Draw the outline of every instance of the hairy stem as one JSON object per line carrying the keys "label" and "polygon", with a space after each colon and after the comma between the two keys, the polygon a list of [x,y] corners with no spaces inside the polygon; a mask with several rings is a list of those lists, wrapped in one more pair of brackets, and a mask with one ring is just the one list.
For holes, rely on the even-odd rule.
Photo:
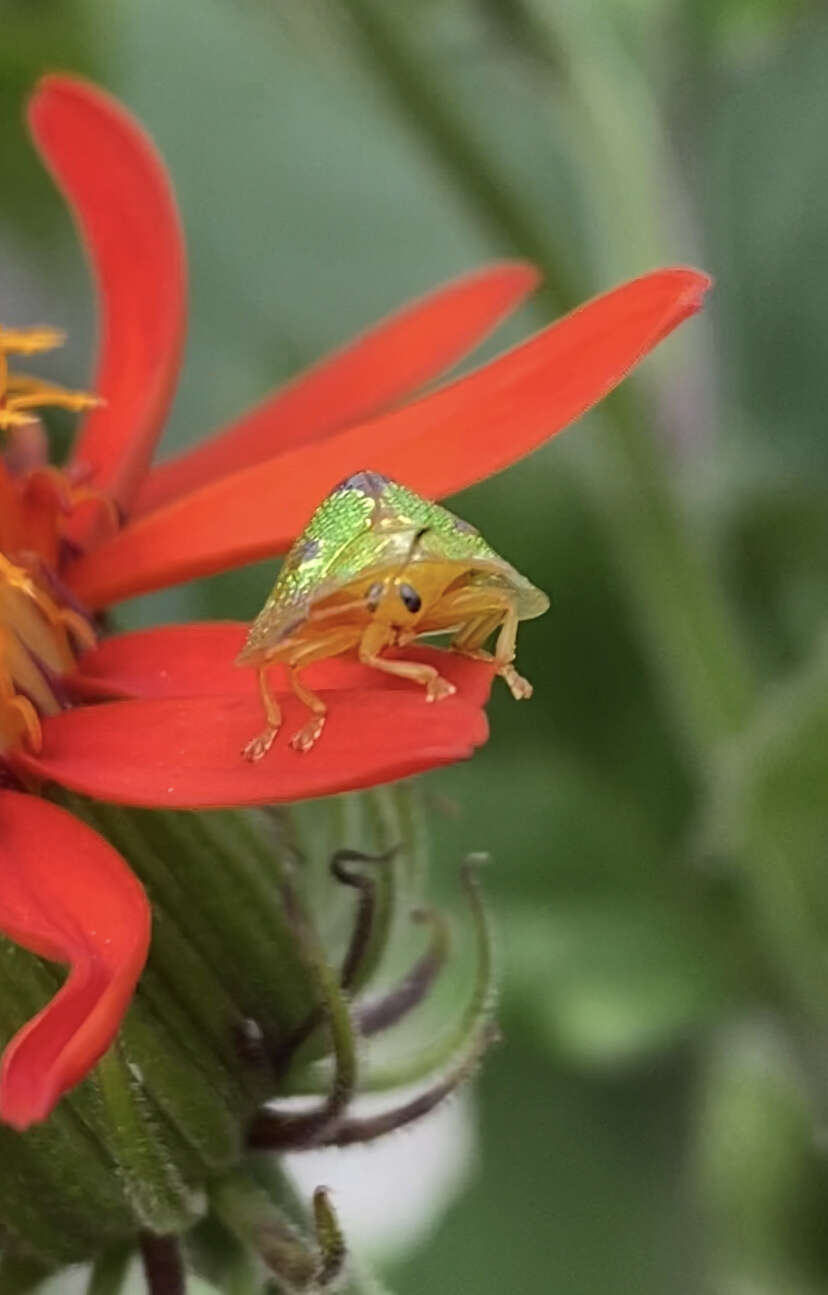
{"label": "hairy stem", "polygon": [[306,919],[289,884],[285,880],[282,891],[296,927],[297,937],[301,942],[324,1018],[327,1022],[333,1054],[334,1071],[325,1100],[310,1111],[295,1114],[263,1109],[254,1118],[248,1130],[247,1142],[250,1147],[277,1147],[284,1149],[299,1145],[309,1145],[322,1137],[335,1124],[353,1097],[357,1080],[357,1060],[355,1036],[348,1003],[341,989],[338,975],[330,966],[310,924]]}
{"label": "hairy stem", "polygon": [[409,1012],[424,1000],[446,962],[450,946],[450,929],[446,918],[438,910],[418,909],[412,913],[412,921],[432,924],[432,937],[426,950],[397,986],[381,997],[358,1008],[356,1013],[357,1025],[360,1034],[367,1037],[394,1026]]}

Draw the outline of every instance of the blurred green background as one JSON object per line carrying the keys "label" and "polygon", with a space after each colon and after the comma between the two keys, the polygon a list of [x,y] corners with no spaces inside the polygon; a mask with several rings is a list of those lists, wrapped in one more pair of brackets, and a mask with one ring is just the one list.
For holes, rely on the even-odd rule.
{"label": "blurred green background", "polygon": [[[469,848],[493,852],[485,884],[499,936],[504,1044],[490,1055],[477,1089],[480,1145],[469,1185],[414,1251],[385,1260],[383,1277],[394,1292],[789,1295],[828,1291],[828,598],[828,378],[824,322],[828,316],[828,14],[804,0],[259,0],[0,0],[0,313],[10,324],[45,319],[71,334],[51,376],[82,383],[94,337],[91,292],[68,218],[19,126],[22,94],[45,69],[82,71],[122,97],[154,133],[173,173],[189,241],[193,303],[187,364],[164,447],[186,445],[403,300],[493,256],[529,256],[541,264],[548,286],[484,354],[514,341],[592,294],[662,263],[698,263],[718,280],[706,314],[683,327],[617,396],[531,460],[457,499],[456,508],[554,600],[551,615],[522,629],[519,661],[537,689],[530,707],[495,696],[490,746],[471,764],[428,779],[437,887],[454,889],[454,865]],[[145,599],[122,610],[121,623],[255,614],[271,581],[269,565]],[[406,1137],[401,1135],[398,1192],[405,1196]]]}

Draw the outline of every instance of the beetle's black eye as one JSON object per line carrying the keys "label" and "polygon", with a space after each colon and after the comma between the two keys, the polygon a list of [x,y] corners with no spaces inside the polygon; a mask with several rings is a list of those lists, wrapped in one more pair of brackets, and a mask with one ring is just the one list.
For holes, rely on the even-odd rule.
{"label": "beetle's black eye", "polygon": [[421,600],[420,596],[412,586],[404,583],[399,586],[399,594],[402,601],[408,611],[413,614],[418,612],[421,607]]}

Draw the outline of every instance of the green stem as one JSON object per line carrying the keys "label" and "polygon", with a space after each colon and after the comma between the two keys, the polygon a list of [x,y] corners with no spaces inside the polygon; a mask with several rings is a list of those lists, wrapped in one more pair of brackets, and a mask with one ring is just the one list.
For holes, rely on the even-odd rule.
{"label": "green stem", "polygon": [[262,1295],[262,1277],[260,1260],[245,1244],[219,1220],[213,1210],[187,1235],[187,1250],[196,1271],[210,1283],[210,1288],[227,1295]]}
{"label": "green stem", "polygon": [[0,1295],[24,1295],[28,1292],[34,1292],[50,1274],[50,1269],[37,1261],[5,1254],[0,1259]]}
{"label": "green stem", "polygon": [[134,1249],[131,1244],[125,1244],[105,1251],[97,1257],[92,1267],[86,1289],[86,1295],[120,1295],[126,1280]]}
{"label": "green stem", "polygon": [[370,855],[345,849],[335,852],[329,867],[336,880],[356,890],[358,897],[351,938],[340,971],[341,988],[354,996],[374,976],[385,949],[390,925],[392,886],[391,872],[394,862],[392,854]]}
{"label": "green stem", "polygon": [[[496,994],[493,943],[488,917],[480,895],[473,855],[465,864],[462,875],[474,927],[476,966],[472,992],[461,1014],[449,1028],[440,1032],[432,1041],[419,1047],[414,1053],[400,1056],[386,1063],[364,1060],[360,1067],[359,1092],[383,1092],[433,1076],[434,1072],[444,1067],[462,1065],[462,1059],[491,1019]],[[292,1091],[307,1093],[326,1092],[330,1084],[329,1072],[318,1067],[307,1067],[298,1062],[289,1077]]]}
{"label": "green stem", "polygon": [[[277,886],[275,850],[248,827],[243,813],[236,817],[234,839],[227,841],[228,828],[219,815],[149,814],[142,820],[140,831],[159,846],[151,862],[153,883],[170,896],[169,908],[185,923],[194,922],[193,940],[206,956],[224,955],[220,964],[243,1010],[255,1016],[264,1030],[279,1035],[286,1022],[297,1024],[307,1010],[307,995],[300,962],[292,956],[292,933],[288,930]],[[250,873],[270,866],[274,883],[251,892]],[[171,860],[177,856],[186,862],[186,873],[179,878]],[[225,956],[229,944],[235,950],[232,959]],[[193,902],[193,892],[197,890],[197,904]]]}
{"label": "green stem", "polygon": [[432,929],[430,942],[425,952],[398,982],[384,994],[359,1006],[355,1014],[359,1033],[366,1038],[394,1026],[423,1001],[445,966],[451,946],[451,928],[444,914],[438,910],[419,908],[410,913],[412,921],[419,925],[430,924]]}
{"label": "green stem", "polygon": [[[282,1149],[319,1140],[344,1112],[356,1091],[358,1068],[355,1036],[348,1003],[339,983],[338,973],[331,968],[312,928],[296,908],[297,937],[301,939],[307,963],[310,968],[328,1028],[333,1056],[333,1073],[325,1101],[318,1107],[300,1114],[282,1114],[270,1109],[262,1109],[251,1123],[249,1134],[251,1138],[258,1124],[263,1121],[272,1131],[278,1128],[278,1144]],[[289,903],[296,903],[295,897],[289,895]]]}
{"label": "green stem", "polygon": [[185,1229],[191,1225],[199,1211],[199,1203],[188,1190],[172,1161],[168,1157],[153,1122],[150,1110],[138,1080],[131,1072],[118,1042],[104,1054],[96,1069],[95,1076],[110,1120],[111,1142],[117,1154],[119,1171],[137,1217],[150,1232],[161,1235]]}
{"label": "green stem", "polygon": [[596,512],[610,535],[613,550],[640,607],[638,621],[664,694],[696,759],[708,768],[711,753],[723,741],[744,729],[754,707],[756,684],[745,650],[716,581],[690,538],[667,478],[667,465],[657,443],[645,433],[636,413],[633,396],[627,387],[611,395],[597,425],[603,456],[601,471],[588,473]]}
{"label": "green stem", "polygon": [[482,1060],[488,1047],[499,1038],[495,1025],[484,1021],[478,1028],[477,1034],[470,1038],[465,1054],[461,1054],[452,1069],[440,1079],[408,1101],[373,1116],[347,1118],[342,1120],[319,1145],[341,1147],[360,1145],[385,1137],[390,1133],[422,1119],[472,1079]]}
{"label": "green stem", "polygon": [[[612,398],[605,407],[604,447],[612,467],[613,489],[606,490],[606,464],[602,474],[600,513],[640,608],[639,618],[667,697],[697,760],[707,768],[713,746],[743,726],[752,708],[754,684],[746,655],[709,570],[694,547],[674,501],[661,453],[650,437],[628,389]],[[450,85],[409,45],[403,19],[385,0],[343,0],[367,62],[406,121],[428,147],[479,218],[487,222],[497,240],[539,264],[546,279],[539,295],[546,309],[558,314],[573,307],[581,296],[575,279],[563,266],[544,223],[465,119]]]}
{"label": "green stem", "polygon": [[248,1169],[242,1166],[220,1180],[213,1189],[211,1203],[216,1216],[244,1245],[260,1256],[268,1269],[284,1280],[290,1290],[307,1292],[317,1289],[315,1278],[319,1268],[319,1258],[315,1250],[299,1233],[294,1223],[260,1185]]}
{"label": "green stem", "polygon": [[[258,1155],[251,1158],[248,1165],[249,1174],[263,1195],[279,1212],[282,1217],[301,1227],[308,1228],[308,1213],[289,1177],[285,1172],[279,1159],[271,1155]],[[347,1278],[343,1287],[336,1288],[343,1295],[392,1295],[389,1291],[380,1283],[360,1261],[358,1257],[350,1256],[348,1261]]]}
{"label": "green stem", "polygon": [[136,1072],[140,1071],[142,1096],[153,1103],[164,1116],[163,1140],[175,1164],[189,1173],[196,1182],[207,1169],[216,1170],[237,1159],[239,1144],[239,1117],[227,1104],[219,1090],[208,1083],[198,1073],[204,1067],[194,1065],[192,1055],[180,1046],[175,1032],[147,1002],[142,987],[122,1025],[120,1037],[126,1062]]}
{"label": "green stem", "polygon": [[402,860],[405,870],[405,891],[410,904],[422,902],[426,893],[430,855],[430,844],[421,793],[417,781],[407,781],[394,784],[385,791],[392,798],[396,813],[403,850]]}

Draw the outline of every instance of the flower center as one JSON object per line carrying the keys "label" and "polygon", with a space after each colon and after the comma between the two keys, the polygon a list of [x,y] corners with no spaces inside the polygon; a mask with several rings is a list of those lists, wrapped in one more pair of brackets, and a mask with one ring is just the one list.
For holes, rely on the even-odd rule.
{"label": "flower center", "polygon": [[83,484],[83,473],[76,466],[64,472],[48,464],[46,438],[34,410],[47,406],[60,407],[78,412],[102,403],[92,394],[67,389],[27,374],[9,371],[9,354],[31,355],[61,344],[63,335],[49,328],[13,330],[0,326],[0,550],[9,555],[35,552],[53,569],[58,569],[62,556],[66,520],[82,505],[103,511],[112,529],[117,529],[119,518],[114,501]]}
{"label": "flower center", "polygon": [[67,475],[48,465],[34,409],[51,405],[79,412],[100,403],[94,395],[69,390],[30,375],[9,370],[8,355],[32,355],[60,345],[63,335],[49,328],[14,330],[0,326],[0,755],[22,742],[38,751],[41,741],[40,717],[58,713],[66,703],[60,677],[73,670],[80,651],[95,644],[95,636],[88,618],[71,606],[54,573],[60,559],[61,519],[87,498],[108,505],[108,501],[78,487]]}
{"label": "flower center", "polygon": [[90,623],[80,612],[62,604],[58,592],[49,593],[44,586],[45,570],[38,581],[31,571],[11,561],[0,552],[0,755],[23,740],[35,751],[40,749],[41,735],[39,716],[57,714],[67,703],[60,679],[73,669],[80,651],[95,645],[95,636]]}

